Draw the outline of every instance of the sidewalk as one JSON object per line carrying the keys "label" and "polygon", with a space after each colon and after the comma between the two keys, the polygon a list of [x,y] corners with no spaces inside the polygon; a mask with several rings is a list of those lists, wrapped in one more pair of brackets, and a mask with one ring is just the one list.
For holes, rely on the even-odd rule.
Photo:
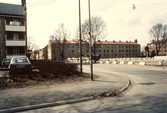
{"label": "sidewalk", "polygon": [[128,79],[122,76],[110,73],[106,73],[105,72],[101,73],[93,73],[99,76],[99,78],[93,81],[88,81],[75,84],[68,84],[58,85],[54,86],[54,85],[48,87],[46,86],[40,86],[31,88],[27,88],[13,89],[0,91],[0,113],[9,112],[13,112],[27,110],[45,107],[52,106],[67,104],[85,101],[92,100],[101,95],[108,94],[108,95],[112,92],[118,92],[122,91],[128,87],[129,83]]}

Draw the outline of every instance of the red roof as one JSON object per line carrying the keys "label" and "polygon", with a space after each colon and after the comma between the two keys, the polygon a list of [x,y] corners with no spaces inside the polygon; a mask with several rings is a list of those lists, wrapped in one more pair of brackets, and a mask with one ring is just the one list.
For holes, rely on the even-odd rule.
{"label": "red roof", "polygon": [[[117,41],[96,41],[95,44],[109,45],[112,45],[110,44],[115,45],[113,44],[120,45],[141,45],[139,44],[138,43],[129,41],[130,42],[126,41],[125,42],[119,41],[115,42]],[[64,43],[69,44],[79,44],[79,40],[74,41],[76,40],[68,40]],[[56,43],[56,41],[54,40],[49,40],[50,43]],[[86,41],[82,41],[82,44],[90,44]],[[62,41],[61,42],[62,44]]]}

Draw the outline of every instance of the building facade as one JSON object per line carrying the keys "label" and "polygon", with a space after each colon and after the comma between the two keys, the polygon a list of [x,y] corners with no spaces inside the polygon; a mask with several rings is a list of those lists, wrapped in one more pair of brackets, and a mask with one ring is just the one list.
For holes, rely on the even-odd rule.
{"label": "building facade", "polygon": [[[158,55],[161,56],[167,56],[167,42],[165,43],[161,46],[161,47]],[[156,45],[153,43],[149,43],[146,45],[150,48],[149,49],[150,52],[154,50],[156,51]],[[156,54],[156,56],[157,56],[157,55]]]}
{"label": "building facade", "polygon": [[[99,41],[94,42],[95,51],[96,55],[98,55],[102,58],[114,58],[139,57],[141,56],[140,48],[140,44],[137,43],[137,40],[133,41],[135,42],[128,41],[124,42],[120,41],[116,42],[117,41],[106,41],[108,40],[103,41],[97,40]],[[74,40],[70,40],[65,42],[64,51],[64,59],[71,58],[79,58],[80,54],[80,50],[79,41]],[[47,46],[46,47],[48,48],[43,50],[46,52],[43,52],[46,59],[53,60],[53,59],[56,60],[62,59],[60,54],[59,49],[55,40],[50,40]],[[86,41],[82,41],[82,56],[84,57],[88,57],[90,56],[89,51],[89,43]]]}
{"label": "building facade", "polygon": [[7,58],[11,59],[14,56],[26,56],[27,46],[26,44],[27,40],[27,22],[26,15],[27,17],[26,8],[26,2],[25,0],[21,0],[21,5],[10,4],[6,3],[0,3],[0,60],[4,59],[2,58]]}

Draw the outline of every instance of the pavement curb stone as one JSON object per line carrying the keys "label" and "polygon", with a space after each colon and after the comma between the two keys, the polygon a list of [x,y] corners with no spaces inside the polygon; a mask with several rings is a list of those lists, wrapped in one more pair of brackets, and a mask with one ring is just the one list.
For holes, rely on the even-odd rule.
{"label": "pavement curb stone", "polygon": [[8,113],[19,112],[29,110],[42,108],[56,106],[62,105],[75,103],[87,101],[94,100],[94,97],[92,96],[88,97],[87,97],[76,99],[68,100],[64,101],[60,101],[51,103],[47,103],[35,105],[29,106],[20,107],[8,109],[0,110],[0,113]]}

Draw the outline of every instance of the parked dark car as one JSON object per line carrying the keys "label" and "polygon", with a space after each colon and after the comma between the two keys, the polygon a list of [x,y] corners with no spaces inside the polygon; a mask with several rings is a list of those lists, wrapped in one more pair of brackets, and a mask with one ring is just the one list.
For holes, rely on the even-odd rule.
{"label": "parked dark car", "polygon": [[10,71],[9,69],[9,74],[28,74],[32,72],[32,66],[30,60],[29,61],[28,57],[13,57],[10,62],[9,67]]}
{"label": "parked dark car", "polygon": [[4,58],[1,63],[1,65],[3,68],[7,68],[8,67],[10,63],[10,59],[8,59]]}
{"label": "parked dark car", "polygon": [[100,58],[100,55],[92,55],[92,60],[96,60],[96,61],[100,60],[101,56]]}

